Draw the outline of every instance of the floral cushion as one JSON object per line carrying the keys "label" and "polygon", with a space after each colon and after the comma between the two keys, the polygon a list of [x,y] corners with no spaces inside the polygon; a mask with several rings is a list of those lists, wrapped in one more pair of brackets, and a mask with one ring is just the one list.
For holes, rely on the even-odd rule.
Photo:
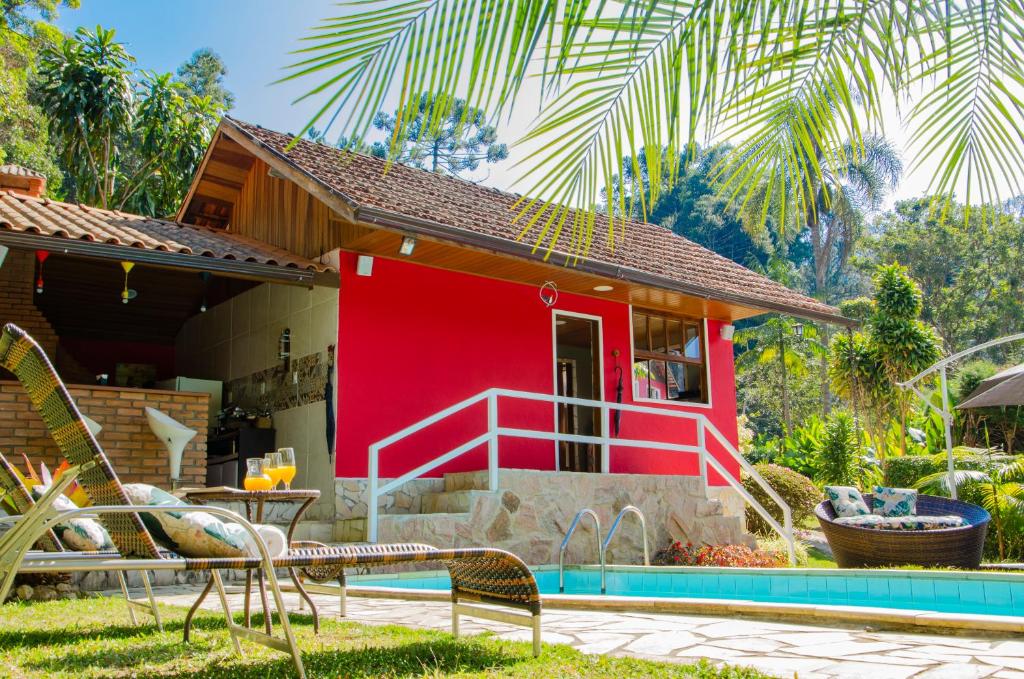
{"label": "floral cushion", "polygon": [[872,513],[885,517],[901,517],[916,515],[918,491],[912,489],[875,486],[872,498]]}
{"label": "floral cushion", "polygon": [[842,517],[836,518],[834,522],[838,524],[883,530],[899,530],[908,531],[931,530],[960,527],[966,524],[964,518],[956,515],[938,516],[883,516],[876,514]]}
{"label": "floral cushion", "polygon": [[[143,523],[159,545],[182,556],[199,558],[242,557],[248,554],[245,542],[237,532],[227,529],[227,524],[207,512],[171,512],[151,514],[140,512]],[[173,506],[185,506],[187,503],[160,489],[146,484],[125,484],[124,489],[132,505]]]}
{"label": "floral cushion", "polygon": [[[56,525],[53,529],[54,533],[65,547],[72,551],[92,552],[113,550],[115,547],[107,531],[97,520],[88,518],[73,518]],[[67,511],[79,508],[69,497],[61,495],[54,500],[52,507],[58,511]],[[36,485],[31,488],[31,493],[37,500],[48,490],[48,486]]]}
{"label": "floral cushion", "polygon": [[827,486],[823,489],[838,517],[849,517],[867,515],[871,514],[863,497],[857,488],[848,486]]}

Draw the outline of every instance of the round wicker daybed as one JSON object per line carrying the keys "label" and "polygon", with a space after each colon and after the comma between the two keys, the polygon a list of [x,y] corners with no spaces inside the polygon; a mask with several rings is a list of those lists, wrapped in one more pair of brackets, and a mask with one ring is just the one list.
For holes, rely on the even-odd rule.
{"label": "round wicker daybed", "polygon": [[[920,516],[959,515],[966,521],[966,525],[954,528],[915,531],[874,529],[833,523],[836,513],[827,499],[816,507],[815,512],[839,568],[854,568],[905,565],[918,565],[928,567],[945,567],[978,568],[982,559],[982,552],[990,516],[986,510],[979,506],[943,497],[918,495],[916,514]],[[864,500],[871,506],[872,496],[865,493]]]}

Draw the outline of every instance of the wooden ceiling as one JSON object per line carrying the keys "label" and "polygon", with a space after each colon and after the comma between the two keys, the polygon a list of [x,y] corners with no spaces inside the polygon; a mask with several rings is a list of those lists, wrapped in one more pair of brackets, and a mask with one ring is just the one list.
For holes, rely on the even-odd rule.
{"label": "wooden ceiling", "polygon": [[[137,291],[138,296],[127,304],[122,303],[121,295],[124,285],[124,274],[118,262],[60,256],[47,259],[44,271],[44,293],[35,295],[35,302],[60,337],[172,344],[184,321],[198,313],[203,299],[204,281],[198,272],[176,270],[136,265],[129,276],[129,288]],[[231,278],[210,276],[207,289],[207,305],[212,306],[253,286],[252,282]]]}
{"label": "wooden ceiling", "polygon": [[205,226],[224,228],[230,223],[233,206],[255,160],[252,155],[235,142],[218,132],[211,143],[210,150],[199,170],[200,178],[191,197],[186,199],[188,209],[183,217],[182,221]]}

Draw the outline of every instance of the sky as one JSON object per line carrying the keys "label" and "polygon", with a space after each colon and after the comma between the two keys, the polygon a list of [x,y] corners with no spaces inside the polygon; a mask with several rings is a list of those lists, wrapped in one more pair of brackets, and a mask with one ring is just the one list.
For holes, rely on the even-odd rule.
{"label": "sky", "polygon": [[[175,71],[197,48],[210,47],[221,55],[229,71],[224,83],[237,100],[229,115],[282,132],[298,132],[317,108],[317,100],[292,104],[315,80],[270,84],[285,73],[284,67],[294,59],[289,53],[300,45],[300,39],[318,20],[340,13],[335,2],[322,0],[84,0],[78,10],[63,9],[57,23],[66,32],[99,24],[117,30],[117,37],[137,59],[138,68],[160,72]],[[512,144],[528,130],[536,106],[522,106],[531,113],[513,116],[510,122],[499,127],[499,138],[510,145],[510,158],[476,174],[471,178],[501,189],[524,191],[524,184],[515,184],[524,167],[514,167],[517,161],[530,159],[531,147]],[[896,200],[925,194],[930,179],[927,168],[905,174],[901,184],[885,203],[888,207]],[[901,149],[908,138],[893,108],[886,117],[885,134]],[[527,101],[532,92],[528,88],[522,92],[520,101]]]}

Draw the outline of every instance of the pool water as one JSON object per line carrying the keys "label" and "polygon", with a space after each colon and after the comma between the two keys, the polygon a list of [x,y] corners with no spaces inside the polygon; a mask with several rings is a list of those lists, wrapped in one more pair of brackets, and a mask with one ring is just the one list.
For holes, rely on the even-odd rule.
{"label": "pool water", "polygon": [[[606,573],[606,595],[666,598],[702,598],[813,605],[861,606],[941,612],[1024,617],[1024,574],[938,571],[866,570],[862,571],[763,569],[611,567]],[[350,585],[421,589],[450,589],[450,580],[446,574],[433,572],[424,574],[376,575],[357,576],[351,579]],[[565,594],[600,596],[600,574],[598,568],[574,567],[565,571]],[[541,567],[534,570],[541,594],[559,594],[557,568]]]}

